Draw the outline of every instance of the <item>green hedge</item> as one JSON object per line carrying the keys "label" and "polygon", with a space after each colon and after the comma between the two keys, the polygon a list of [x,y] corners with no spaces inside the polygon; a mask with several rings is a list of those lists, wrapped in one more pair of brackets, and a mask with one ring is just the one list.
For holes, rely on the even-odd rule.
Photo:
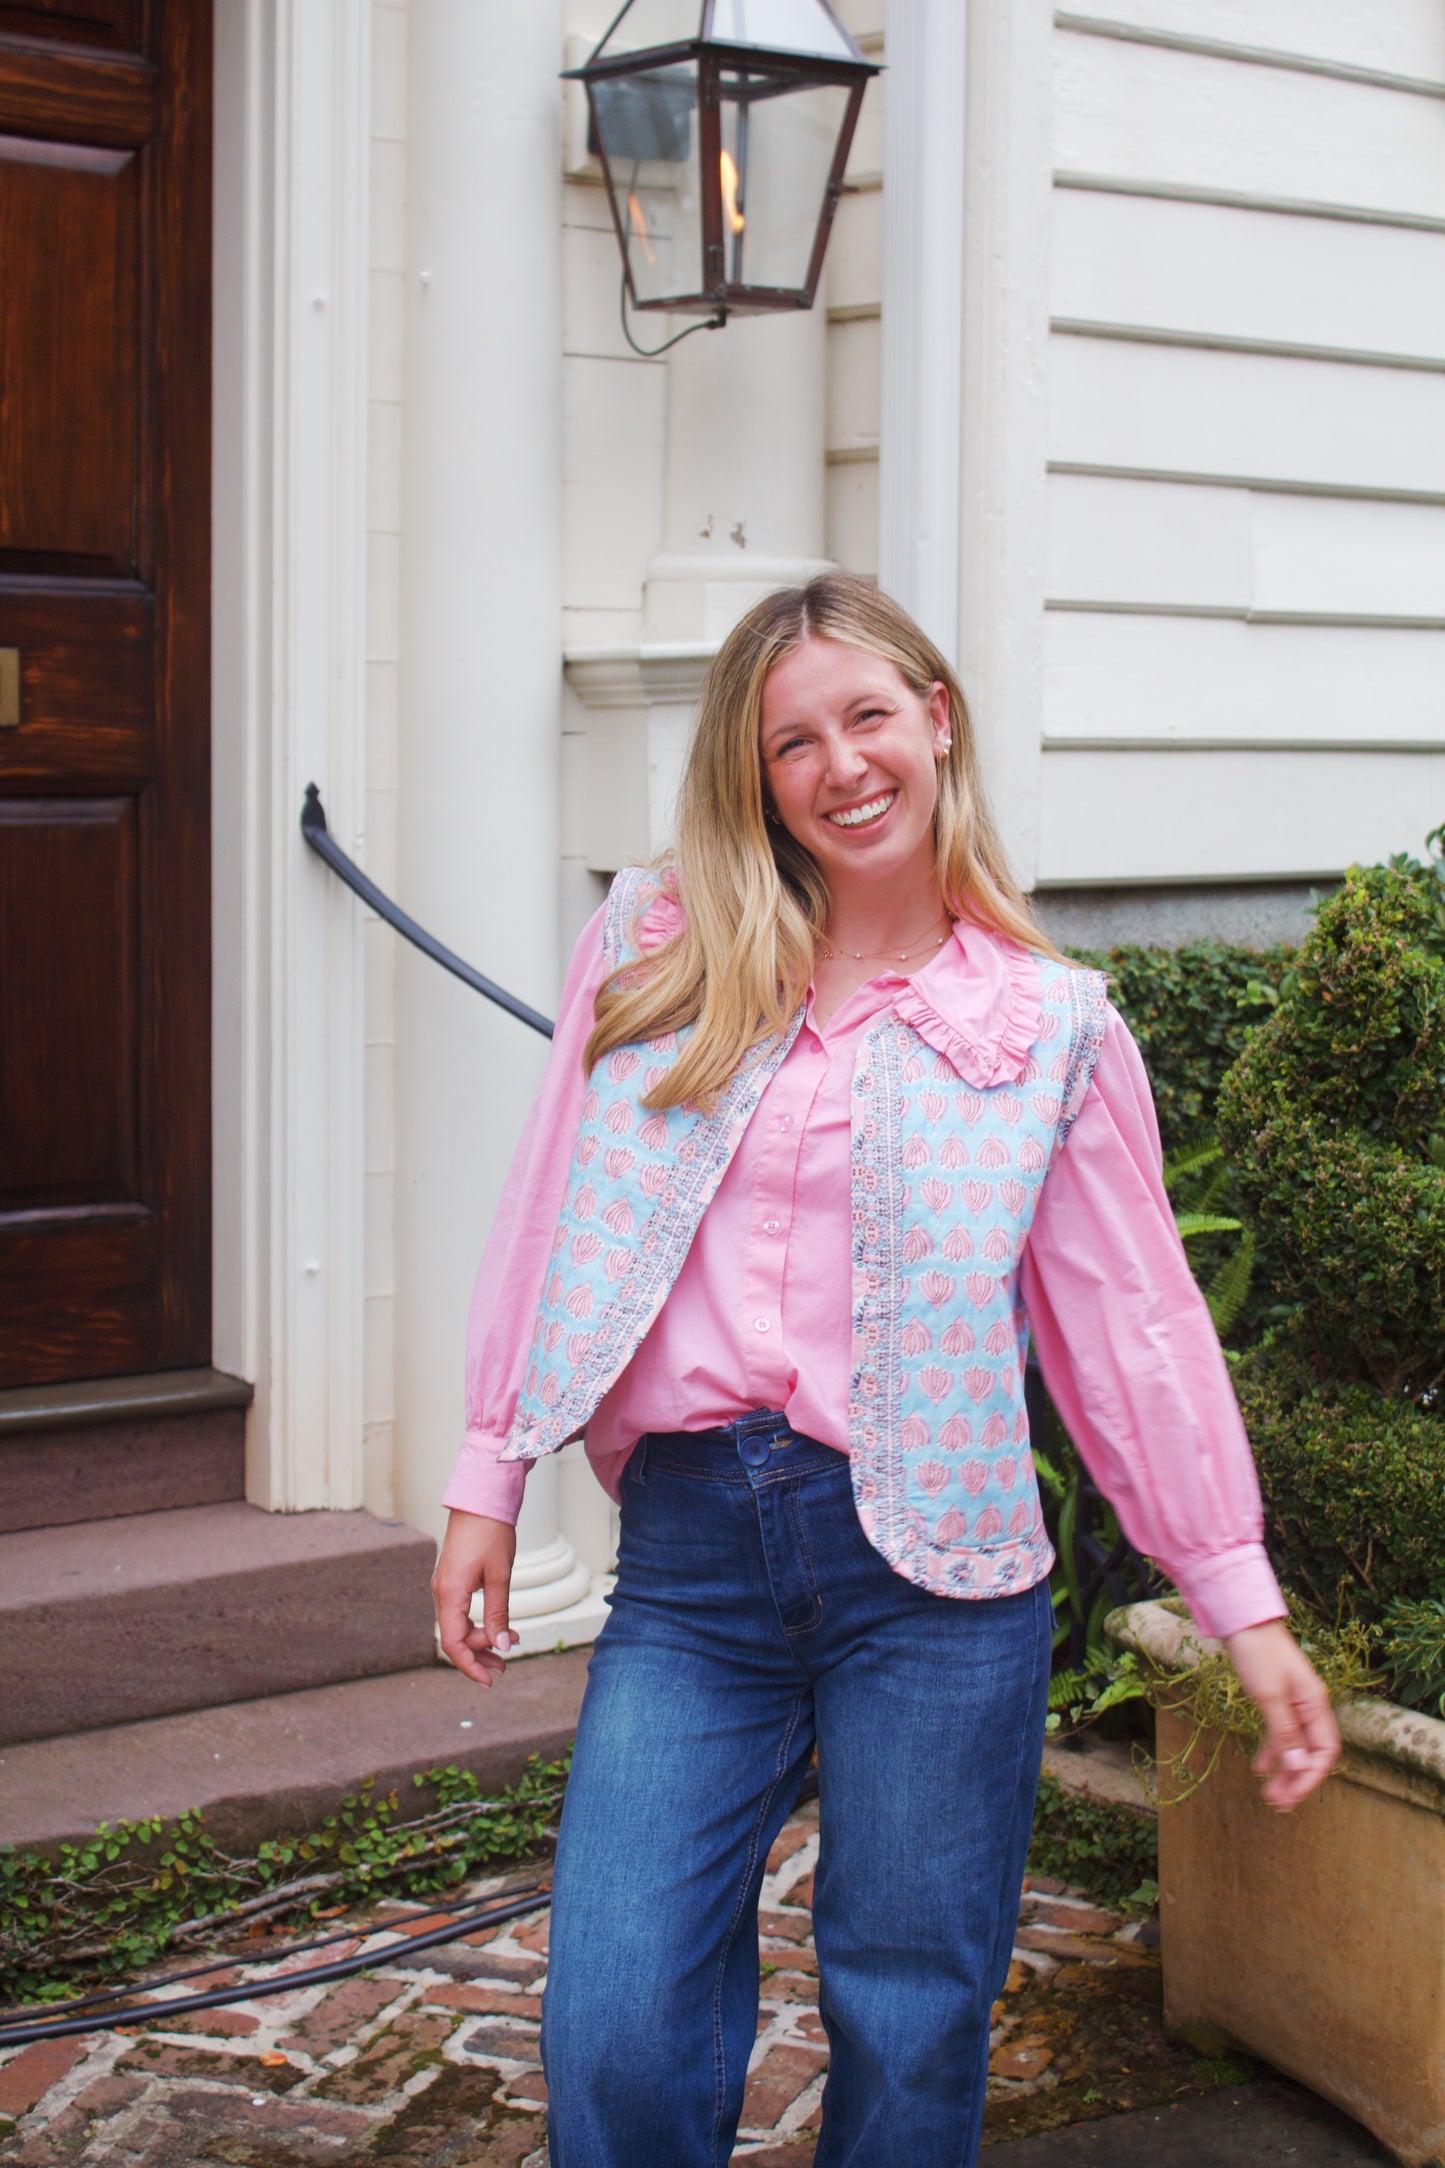
{"label": "green hedge", "polygon": [[1219,1132],[1257,1239],[1259,1271],[1303,1321],[1320,1379],[1369,1381],[1384,1393],[1421,1397],[1445,1385],[1445,933],[1445,863],[1398,862],[1350,871],[1341,889],[1322,907],[1280,1003],[1243,1052],[1219,1098]]}
{"label": "green hedge", "polygon": [[1445,1597],[1445,1420],[1403,1395],[1383,1393],[1367,1382],[1321,1381],[1298,1328],[1272,1345],[1249,1351],[1236,1364],[1234,1380],[1264,1494],[1267,1545],[1280,1578],[1330,1620],[1343,1608],[1371,1625],[1385,1625],[1395,1599]]}
{"label": "green hedge", "polygon": [[1212,941],[1195,941],[1174,949],[1125,944],[1105,952],[1071,948],[1070,956],[1109,975],[1110,995],[1138,1043],[1152,1085],[1165,1151],[1172,1151],[1209,1133],[1222,1078],[1243,1050],[1246,1034],[1272,1009],[1274,996],[1295,954],[1284,945],[1262,950]]}
{"label": "green hedge", "polygon": [[1221,1089],[1217,1119],[1276,1317],[1266,1341],[1241,1359],[1234,1376],[1262,1480],[1270,1545],[1283,1579],[1331,1618],[1343,1611],[1385,1633],[1384,1655],[1423,1707],[1439,1704],[1430,1610],[1445,1594],[1445,860],[1436,831],[1436,857],[1353,869],[1320,910],[1269,1018],[1251,1038]]}

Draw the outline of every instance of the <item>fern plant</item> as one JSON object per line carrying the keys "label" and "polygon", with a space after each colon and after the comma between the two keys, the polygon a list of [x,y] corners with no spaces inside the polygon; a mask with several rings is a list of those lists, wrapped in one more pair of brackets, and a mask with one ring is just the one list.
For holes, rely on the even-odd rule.
{"label": "fern plant", "polygon": [[1404,1705],[1445,1718],[1445,1602],[1435,1598],[1418,1599],[1396,1598],[1387,1609],[1382,1624],[1378,1653],[1389,1673],[1392,1694]]}
{"label": "fern plant", "polygon": [[1167,1155],[1163,1169],[1164,1187],[1171,1197],[1177,1229],[1186,1246],[1200,1238],[1237,1234],[1240,1240],[1227,1249],[1201,1288],[1218,1336],[1225,1340],[1243,1311],[1252,1283],[1256,1250],[1254,1235],[1238,1218],[1217,1209],[1230,1197],[1231,1173],[1220,1145],[1206,1140]]}

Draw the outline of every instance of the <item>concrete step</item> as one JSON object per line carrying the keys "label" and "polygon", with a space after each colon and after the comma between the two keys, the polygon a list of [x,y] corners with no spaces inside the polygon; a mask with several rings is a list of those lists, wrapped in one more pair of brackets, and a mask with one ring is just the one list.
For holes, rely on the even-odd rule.
{"label": "concrete step", "polygon": [[241,1379],[209,1368],[0,1391],[0,1533],[244,1499],[244,1420],[253,1389]]}
{"label": "concrete step", "polygon": [[39,1849],[86,1836],[101,1822],[172,1816],[198,1806],[218,1841],[239,1851],[271,1834],[315,1826],[369,1775],[384,1789],[410,1783],[411,1774],[454,1763],[472,1770],[488,1790],[517,1780],[530,1753],[554,1760],[574,1737],[589,1650],[512,1660],[498,1684],[482,1690],[443,1664],[7,1747],[0,1754],[0,1845]]}
{"label": "concrete step", "polygon": [[0,1746],[424,1666],[436,1660],[428,1582],[435,1552],[430,1538],[362,1511],[272,1514],[243,1503],[224,1503],[0,1535]]}

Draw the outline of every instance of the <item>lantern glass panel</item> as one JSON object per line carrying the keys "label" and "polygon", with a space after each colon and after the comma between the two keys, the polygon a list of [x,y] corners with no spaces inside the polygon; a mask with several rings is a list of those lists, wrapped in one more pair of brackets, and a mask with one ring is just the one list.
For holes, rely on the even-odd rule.
{"label": "lantern glass panel", "polygon": [[829,177],[851,94],[845,85],[799,85],[793,78],[724,71],[721,78],[722,166],[724,258],[728,284],[758,288],[795,290],[806,286]]}
{"label": "lantern glass panel", "polygon": [[594,53],[593,59],[614,58],[627,53],[644,51],[696,39],[699,35],[703,9],[702,0],[633,0],[614,24]]}
{"label": "lantern glass panel", "polygon": [[[750,45],[847,62],[857,61],[859,52],[820,0],[715,0],[709,40],[718,44]],[[658,4],[658,0],[634,0],[634,5]]]}
{"label": "lantern glass panel", "polygon": [[702,235],[697,142],[697,68],[690,62],[590,84],[595,128],[605,159],[619,233],[623,238],[633,294],[640,304],[698,292],[701,275]]}

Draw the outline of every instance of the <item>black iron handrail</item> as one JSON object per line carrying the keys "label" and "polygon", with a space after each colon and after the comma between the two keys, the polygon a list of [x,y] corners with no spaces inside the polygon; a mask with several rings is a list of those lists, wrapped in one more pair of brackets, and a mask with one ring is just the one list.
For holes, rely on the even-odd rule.
{"label": "black iron handrail", "polygon": [[553,1022],[491,981],[423,928],[378,888],[337,843],[329,830],[318,787],[308,783],[299,822],[305,842],[361,900],[430,959],[538,1033],[551,1039],[555,1030]]}

